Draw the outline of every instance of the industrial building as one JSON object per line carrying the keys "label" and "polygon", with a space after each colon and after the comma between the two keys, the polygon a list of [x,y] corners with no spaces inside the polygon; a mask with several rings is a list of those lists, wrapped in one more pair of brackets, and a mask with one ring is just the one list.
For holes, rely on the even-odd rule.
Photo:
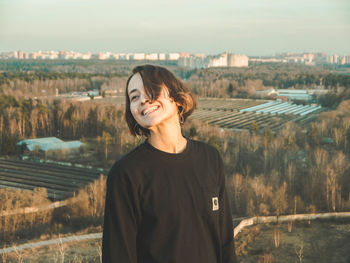
{"label": "industrial building", "polygon": [[17,143],[17,146],[23,147],[24,150],[32,151],[36,150],[40,150],[41,151],[46,152],[50,150],[68,150],[81,148],[79,147],[83,145],[83,143],[78,140],[73,141],[65,142],[55,137],[45,137],[47,138],[28,139],[22,140]]}

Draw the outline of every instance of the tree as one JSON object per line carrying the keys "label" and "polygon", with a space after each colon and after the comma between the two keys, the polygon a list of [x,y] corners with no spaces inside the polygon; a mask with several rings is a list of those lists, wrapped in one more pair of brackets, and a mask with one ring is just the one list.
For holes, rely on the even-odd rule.
{"label": "tree", "polygon": [[269,128],[268,128],[264,130],[264,145],[266,149],[270,143],[271,143],[274,138],[274,135],[271,129]]}
{"label": "tree", "polygon": [[220,141],[220,137],[215,135],[214,135],[210,136],[210,137],[208,141],[208,144],[212,145],[214,147],[219,151],[221,152],[222,150],[221,142]]}
{"label": "tree", "polygon": [[259,127],[257,123],[254,121],[252,121],[251,124],[250,128],[250,132],[254,134],[258,132],[259,131]]}
{"label": "tree", "polygon": [[3,139],[1,147],[1,154],[10,155],[15,153],[16,151],[16,141],[10,134],[6,133],[3,134]]}
{"label": "tree", "polygon": [[334,135],[334,140],[337,146],[340,147],[338,146],[343,146],[345,141],[346,135],[345,137],[346,133],[345,129],[341,128],[338,128],[336,127],[332,129],[333,137]]}
{"label": "tree", "polygon": [[65,134],[66,136],[70,138],[75,137],[77,120],[76,120],[74,115],[76,110],[76,107],[72,104],[70,104],[70,105],[64,114],[63,119],[64,120],[65,132],[66,130],[70,131],[69,134]]}
{"label": "tree", "polygon": [[245,205],[244,195],[246,191],[244,191],[244,180],[245,180],[241,174],[234,174],[234,176],[230,179],[229,184],[230,188],[234,189],[233,190],[233,199],[236,213],[241,214],[243,214],[244,211],[243,210],[245,207]]}
{"label": "tree", "polygon": [[[326,195],[328,208],[335,212],[338,207],[338,200],[341,200],[341,194],[340,187],[338,183],[338,176],[336,172],[329,166],[327,166],[326,175]],[[340,194],[340,199],[339,197]]]}
{"label": "tree", "polygon": [[95,136],[99,133],[97,133],[98,123],[98,116],[97,107],[95,108],[90,108],[89,113],[88,111],[87,123],[87,127],[88,129],[87,134],[89,134],[91,136]]}
{"label": "tree", "polygon": [[232,83],[230,83],[227,89],[227,91],[228,95],[232,95],[233,91],[233,87]]}
{"label": "tree", "polygon": [[275,214],[278,216],[286,212],[288,208],[288,198],[286,190],[287,186],[288,185],[284,182],[280,188],[276,192],[272,201],[272,204],[275,210]]}
{"label": "tree", "polygon": [[311,126],[311,128],[308,132],[308,139],[310,146],[314,147],[320,145],[321,140],[321,136],[317,125],[314,122]]}
{"label": "tree", "polygon": [[189,131],[189,137],[192,138],[196,137],[198,134],[196,127],[192,126],[191,127]]}
{"label": "tree", "polygon": [[103,130],[102,136],[102,140],[104,144],[105,156],[105,160],[109,159],[108,158],[108,151],[110,144],[111,146],[112,139],[111,135],[108,132],[104,131]]}
{"label": "tree", "polygon": [[52,123],[52,133],[54,136],[61,137],[62,133],[61,121],[63,113],[62,107],[60,101],[54,101],[51,111],[52,117],[51,119]]}
{"label": "tree", "polygon": [[30,118],[31,112],[33,109],[33,101],[30,99],[26,100],[24,100],[22,101],[20,106],[22,119],[21,119],[23,136],[29,135],[29,131],[31,127],[30,124]]}
{"label": "tree", "polygon": [[[310,168],[309,172],[310,176],[309,186],[310,190],[306,192],[310,197],[311,203],[319,207],[326,207],[327,198],[325,194],[326,190],[322,190],[326,188],[326,167],[329,161],[329,155],[327,151],[321,148],[316,148],[312,153],[310,157]],[[307,189],[306,187],[303,188]]]}

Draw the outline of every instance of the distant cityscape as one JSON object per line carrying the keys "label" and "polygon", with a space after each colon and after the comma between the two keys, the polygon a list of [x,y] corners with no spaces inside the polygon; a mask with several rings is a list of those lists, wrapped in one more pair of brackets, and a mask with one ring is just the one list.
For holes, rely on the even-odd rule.
{"label": "distant cityscape", "polygon": [[102,52],[94,53],[88,52],[84,53],[72,51],[48,51],[26,52],[20,50],[18,51],[4,52],[0,53],[0,59],[35,60],[107,60],[130,61],[174,61],[180,66],[185,66],[193,68],[224,67],[248,67],[249,62],[276,63],[296,63],[310,65],[322,65],[326,64],[341,65],[350,65],[350,55],[340,55],[336,54],[330,55],[321,52],[317,53],[278,53],[272,56],[249,56],[242,54],[236,54],[225,52],[217,55],[191,54],[186,52],[172,53],[124,53]]}

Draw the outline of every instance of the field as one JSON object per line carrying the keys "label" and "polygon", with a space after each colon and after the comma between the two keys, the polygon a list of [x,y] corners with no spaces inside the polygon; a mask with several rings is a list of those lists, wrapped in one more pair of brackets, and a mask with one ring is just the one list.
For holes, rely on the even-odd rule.
{"label": "field", "polygon": [[[297,222],[293,225],[289,224],[273,225],[260,225],[245,229],[235,239],[236,250],[244,244],[244,249],[239,252],[237,261],[247,263],[254,262],[298,262],[311,263],[318,262],[323,263],[336,262],[343,263],[350,262],[350,254],[348,250],[348,246],[350,241],[350,224],[343,222],[330,222],[313,221],[309,222]],[[25,262],[61,262],[63,256],[66,262],[100,262],[101,244],[101,239],[93,239],[84,241],[72,242],[24,250],[20,252],[7,254],[7,262],[17,262],[19,256],[23,257]]]}
{"label": "field", "polygon": [[252,125],[256,125],[256,129],[271,129],[272,131],[277,130],[282,127],[285,123],[290,121],[302,123],[312,121],[322,109],[321,107],[311,106],[297,105],[285,102],[260,100],[244,99],[217,99],[203,98],[199,100],[199,107],[190,118],[198,119],[221,128],[236,130],[248,130],[252,128]]}
{"label": "field", "polygon": [[90,240],[67,243],[60,243],[55,245],[45,246],[38,248],[28,249],[10,253],[6,254],[6,259],[1,261],[1,254],[0,257],[0,261],[4,263],[20,262],[29,263],[63,262],[79,263],[91,262],[102,262],[101,257],[101,239],[94,239]]}
{"label": "field", "polygon": [[74,192],[98,178],[101,172],[95,169],[90,169],[53,164],[43,163],[34,163],[26,161],[19,161],[3,159],[0,159],[0,187],[3,188],[10,187],[31,190],[38,187],[43,187],[47,189],[48,197],[53,200],[61,200],[73,196]]}
{"label": "field", "polygon": [[[237,236],[236,245],[238,247],[246,241],[247,245],[239,257],[242,262],[295,262],[312,263],[316,262],[325,263],[336,262],[340,263],[350,262],[350,254],[349,250],[350,238],[350,223],[345,223],[312,221],[310,222],[295,222],[294,225],[289,224],[273,225],[263,225],[246,229]],[[254,236],[250,242],[247,242],[252,234]]]}

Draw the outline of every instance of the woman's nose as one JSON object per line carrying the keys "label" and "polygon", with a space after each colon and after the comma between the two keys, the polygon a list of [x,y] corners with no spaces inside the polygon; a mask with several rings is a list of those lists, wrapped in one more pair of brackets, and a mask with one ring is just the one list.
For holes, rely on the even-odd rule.
{"label": "woman's nose", "polygon": [[144,95],[141,95],[141,104],[143,104],[143,105],[148,102],[149,102],[149,99],[147,95],[146,94],[142,94]]}

